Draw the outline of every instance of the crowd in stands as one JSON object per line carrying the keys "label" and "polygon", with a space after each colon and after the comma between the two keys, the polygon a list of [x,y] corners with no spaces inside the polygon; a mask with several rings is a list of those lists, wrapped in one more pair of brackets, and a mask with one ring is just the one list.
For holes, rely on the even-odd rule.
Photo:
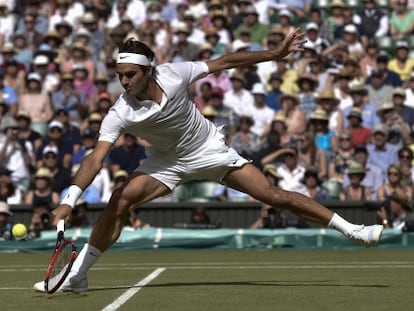
{"label": "crowd in stands", "polygon": [[[116,64],[118,45],[130,36],[144,42],[155,51],[154,66],[168,62],[203,61],[214,59],[226,53],[276,49],[290,31],[298,27],[304,32],[307,41],[303,46],[303,52],[295,52],[286,58],[211,74],[190,86],[195,104],[204,116],[223,129],[228,144],[266,173],[272,175],[280,188],[299,192],[319,200],[383,200],[398,195],[402,202],[411,202],[413,198],[414,160],[414,2],[407,0],[332,0],[208,0],[166,0],[154,1],[132,0],[87,1],[65,0],[0,0],[0,200],[8,204],[57,205],[66,190],[81,161],[96,144],[101,121],[123,90],[117,77]],[[103,168],[81,199],[88,204],[107,202],[114,188],[120,185],[145,157],[147,141],[124,134],[116,143]],[[221,200],[253,200],[218,184],[216,197]],[[378,215],[382,220],[397,217],[389,211]],[[177,200],[173,193],[168,200]]]}

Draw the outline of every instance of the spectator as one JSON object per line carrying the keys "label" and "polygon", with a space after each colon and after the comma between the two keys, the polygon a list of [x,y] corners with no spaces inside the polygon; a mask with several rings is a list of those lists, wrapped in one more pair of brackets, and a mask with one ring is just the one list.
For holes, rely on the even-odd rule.
{"label": "spectator", "polygon": [[0,166],[0,202],[5,202],[9,204],[20,204],[23,200],[23,195],[24,197],[23,191],[14,184],[12,182],[11,177],[12,171],[9,170],[3,166]]}
{"label": "spectator", "polygon": [[97,140],[96,138],[96,134],[93,132],[88,128],[82,132],[81,137],[81,143],[80,148],[76,151],[74,151],[72,161],[72,167],[75,165],[80,164],[81,160],[85,157],[87,152],[92,149],[93,149],[96,144]]}
{"label": "spectator", "polygon": [[[205,43],[205,33],[199,28],[199,24],[197,21],[197,16],[199,12],[195,13],[196,12],[192,12],[190,9],[185,11],[183,17],[183,21],[188,28],[189,33],[188,36],[188,40],[189,42],[194,44],[199,47]],[[201,1],[199,4],[203,4]]]}
{"label": "spectator", "polygon": [[[406,90],[400,87],[396,87],[392,93],[392,102],[394,105],[394,109],[408,126],[411,132],[414,128],[414,108],[407,105],[406,100]],[[409,142],[405,142],[406,144]]]}
{"label": "spectator", "polygon": [[[13,46],[14,44],[14,49],[15,53],[13,57],[13,59],[17,61],[19,64],[23,64],[24,66],[24,70],[27,71],[30,69],[31,64],[33,57],[33,49],[29,48],[28,44],[27,35],[24,33],[20,33],[18,32],[13,35],[12,42]],[[24,77],[23,80],[24,82]]]}
{"label": "spectator", "polygon": [[27,87],[26,93],[21,95],[18,100],[18,110],[24,111],[28,113],[31,119],[31,128],[38,132],[41,136],[45,136],[47,132],[48,124],[49,120],[53,117],[53,112],[50,104],[50,100],[48,94],[42,92],[42,87],[41,76],[37,73],[30,73],[27,77],[26,81]]}
{"label": "spectator", "polygon": [[371,194],[370,189],[362,185],[362,181],[365,177],[365,170],[362,165],[356,162],[350,163],[346,173],[351,183],[347,186],[342,188],[340,195],[340,201],[371,201]]}
{"label": "spectator", "polygon": [[0,165],[5,167],[11,171],[11,178],[12,182],[24,191],[28,189],[30,181],[29,166],[27,162],[29,158],[26,147],[19,142],[18,135],[18,126],[16,121],[11,118],[3,118],[1,121],[1,125],[2,133],[0,133]]}
{"label": "spectator", "polygon": [[303,183],[305,187],[303,190],[302,194],[311,198],[319,202],[329,200],[330,198],[329,190],[322,186],[322,181],[319,177],[319,171],[314,167],[308,166],[305,171],[304,176],[301,182]]}
{"label": "spectator", "polygon": [[58,87],[59,83],[59,76],[55,71],[54,73],[49,71],[50,60],[48,56],[42,54],[38,54],[40,55],[35,56],[32,63],[33,73],[36,73],[39,77],[40,75],[41,91],[42,93],[46,93],[48,95],[55,91]]}
{"label": "spectator", "polygon": [[33,205],[33,210],[30,224],[28,230],[27,239],[30,240],[35,239],[41,237],[43,231],[47,231],[52,230],[51,208],[50,204],[44,201],[40,201]]}
{"label": "spectator", "polygon": [[14,116],[16,114],[17,110],[17,95],[14,89],[11,87],[4,84],[4,71],[0,69],[0,101],[5,102],[7,106],[7,110],[9,114]]}
{"label": "spectator", "polygon": [[33,7],[26,11],[22,17],[19,21],[17,29],[16,28],[17,32],[25,33],[27,37],[29,49],[30,48],[34,50],[43,42],[43,34],[47,32],[48,28],[48,22],[46,18],[38,14],[38,8],[33,8]]}
{"label": "spectator", "polygon": [[198,52],[198,47],[195,43],[190,42],[188,38],[191,32],[187,25],[183,22],[180,22],[175,28],[175,34],[177,37],[177,41],[169,46],[166,52],[165,57],[165,62],[193,61],[196,60]]}
{"label": "spectator", "polygon": [[16,120],[18,125],[19,130],[18,131],[18,138],[21,143],[30,144],[31,146],[31,152],[35,154],[36,154],[37,150],[41,145],[42,143],[42,139],[39,133],[35,131],[30,128],[31,121],[31,117],[30,116],[26,111],[19,111],[16,116]]}
{"label": "spectator", "polygon": [[247,82],[244,76],[240,72],[236,71],[231,75],[230,79],[232,83],[232,89],[228,91],[224,95],[223,104],[231,109],[239,116],[243,115],[249,109],[254,105],[254,99],[250,92],[245,88]]}
{"label": "spectator", "polygon": [[389,195],[389,200],[385,203],[388,203],[386,207],[381,207],[377,214],[379,221],[383,224],[385,228],[390,228],[402,230],[406,226],[407,215],[412,212],[412,204],[410,199],[402,189],[397,189]]}
{"label": "spectator", "polygon": [[383,175],[383,179],[385,180],[388,168],[392,164],[398,162],[398,147],[387,142],[388,136],[388,131],[387,127],[383,124],[378,124],[373,129],[373,143],[369,144],[367,147],[369,154],[368,163],[378,166],[382,171]]}
{"label": "spectator", "polygon": [[71,172],[69,167],[64,167],[60,165],[58,160],[59,152],[58,147],[49,145],[45,147],[44,146],[41,159],[38,164],[39,168],[40,167],[48,168],[53,180],[52,189],[55,192],[61,193],[63,189],[69,186],[71,181],[70,176]]}
{"label": "spectator", "polygon": [[210,105],[211,96],[212,86],[210,82],[206,81],[201,84],[200,87],[199,95],[194,98],[194,102],[195,102],[197,108],[202,112],[205,107]]}
{"label": "spectator", "polygon": [[6,202],[2,201],[0,201],[0,241],[9,240],[13,239],[12,231],[12,227],[13,225],[10,219],[10,218],[13,214],[10,210],[9,206]]}
{"label": "spectator", "polygon": [[72,70],[73,76],[73,82],[74,88],[77,92],[82,93],[84,97],[86,102],[82,103],[87,107],[84,107],[85,110],[93,105],[93,98],[96,94],[96,88],[95,84],[88,79],[88,70],[83,64],[74,65]]}
{"label": "spectator", "polygon": [[412,200],[413,196],[413,189],[409,186],[404,186],[403,181],[403,174],[401,168],[398,164],[392,164],[388,166],[387,173],[387,179],[384,185],[379,188],[377,193],[377,197],[379,201],[384,201],[388,199],[391,193],[392,193],[398,189],[405,193],[409,200]]}
{"label": "spectator", "polygon": [[[400,87],[402,86],[402,82],[399,74],[398,74],[394,71],[388,69],[389,56],[385,54],[379,54],[376,59],[376,69],[377,69],[383,72],[383,82],[385,85],[389,85],[395,87]],[[368,75],[367,83],[371,83],[371,79]],[[373,70],[373,68],[370,69]]]}
{"label": "spectator", "polygon": [[369,102],[373,104],[378,107],[383,103],[389,100],[390,94],[393,92],[394,88],[393,86],[385,84],[384,81],[384,72],[379,69],[375,68],[376,69],[371,70],[370,78],[370,82],[367,87]]}
{"label": "spectator", "polygon": [[279,187],[284,190],[300,192],[303,193],[304,186],[301,182],[302,178],[304,177],[305,169],[302,165],[298,164],[298,152],[296,148],[287,148],[284,154],[284,161],[277,169],[277,173],[283,178],[279,182]]}
{"label": "spectator", "polygon": [[387,127],[388,135],[387,142],[395,146],[401,147],[406,144],[407,144],[411,141],[410,134],[409,135],[410,130],[409,126],[406,124],[402,118],[395,110],[394,104],[391,102],[384,102],[378,109],[377,113],[381,120],[383,124]]}
{"label": "spectator", "polygon": [[[357,145],[354,149],[354,160],[361,165],[365,172],[365,176],[361,183],[361,185],[368,189],[369,189],[370,195],[372,200],[377,200],[377,193],[378,189],[382,186],[384,182],[384,178],[382,172],[380,168],[372,164],[367,163],[368,157],[368,151],[366,145]],[[343,181],[343,187],[347,187],[350,185],[350,181],[348,175],[346,174]]]}
{"label": "spectator", "polygon": [[[367,83],[370,83],[370,79],[371,71],[374,69],[378,69],[383,70],[384,65],[380,68],[379,69],[378,63],[378,59],[380,50],[378,45],[375,41],[371,40],[365,47],[365,52],[360,61],[360,68],[362,76],[366,81],[367,79]],[[389,58],[388,59],[388,55],[385,63],[385,67],[388,62]]]}
{"label": "spectator", "polygon": [[140,164],[146,157],[145,153],[145,149],[142,145],[138,143],[136,137],[127,133],[123,135],[124,139],[123,144],[112,149],[109,155],[111,171],[113,175],[119,170],[124,170],[131,174]]}
{"label": "spectator", "polygon": [[52,189],[53,181],[51,173],[49,169],[42,167],[37,170],[34,176],[34,185],[33,189],[28,191],[25,196],[24,203],[31,205],[36,205],[40,202],[44,202],[50,205],[57,205],[60,199],[59,194]]}
{"label": "spectator", "polygon": [[354,161],[354,150],[352,147],[352,134],[346,130],[342,130],[342,131],[338,133],[338,147],[336,151],[331,155],[331,159],[329,163],[329,177],[332,179],[343,182],[344,176],[350,164],[350,161]]}
{"label": "spectator", "polygon": [[68,111],[64,108],[60,108],[56,110],[55,116],[55,120],[59,121],[63,124],[64,128],[64,133],[65,141],[71,145],[72,145],[73,149],[73,153],[77,152],[80,148],[81,144],[80,129],[71,122],[70,121],[69,115]]}
{"label": "spectator", "polygon": [[283,96],[283,92],[280,89],[281,85],[283,81],[282,77],[276,71],[269,76],[268,83],[270,86],[270,90],[267,94],[265,98],[265,102],[268,107],[272,108],[275,112],[279,111],[283,108],[282,107],[280,103],[280,97]]}
{"label": "spectator", "polygon": [[304,74],[298,77],[297,83],[300,91],[298,95],[299,101],[299,107],[305,114],[307,120],[316,108],[315,98],[317,94],[316,94],[315,90],[318,84],[318,81],[314,79],[310,74]]}
{"label": "spectator", "polygon": [[111,185],[112,191],[120,187],[127,181],[128,177],[129,176],[127,172],[123,170],[118,170],[113,176],[113,181]]}
{"label": "spectator", "polygon": [[414,169],[413,164],[414,154],[410,147],[404,146],[398,152],[398,157],[399,161],[398,163],[401,169],[402,175],[402,182],[403,186],[410,187],[414,186],[413,185],[414,179]]}
{"label": "spectator", "polygon": [[251,129],[255,122],[253,118],[249,115],[242,115],[240,118],[239,130],[231,137],[229,145],[235,149],[238,153],[247,158],[250,159],[253,155],[259,149],[260,145],[260,137],[251,130]]}
{"label": "spectator", "polygon": [[76,204],[68,221],[67,226],[69,228],[86,228],[90,227],[90,222],[87,215],[88,207],[88,203],[84,201],[80,198],[76,203]]}
{"label": "spectator", "polygon": [[354,17],[355,23],[360,26],[361,32],[361,39],[364,45],[372,38],[380,38],[388,34],[389,28],[389,22],[388,15],[381,10],[377,5],[375,0],[363,0],[363,8],[358,9]]}
{"label": "spectator", "polygon": [[348,118],[346,118],[349,114],[352,107],[355,107],[361,109],[362,118],[363,120],[362,125],[367,128],[372,128],[376,125],[380,123],[379,117],[377,115],[377,110],[376,106],[371,103],[365,102],[365,96],[367,95],[367,91],[366,87],[362,82],[358,81],[351,81],[349,84],[348,94],[349,93],[353,101],[353,105],[344,109],[344,117],[345,115],[344,124],[345,128],[349,126]]}
{"label": "spectator", "polygon": [[314,50],[318,56],[319,55],[322,54],[330,45],[330,43],[326,40],[322,38],[321,37],[319,33],[319,27],[316,23],[310,22],[306,24],[305,29],[306,39],[308,40],[309,46],[313,46]]}
{"label": "spectator", "polygon": [[408,43],[405,41],[397,41],[395,44],[395,57],[388,62],[388,69],[397,73],[402,81],[404,82],[408,80],[411,74],[414,64],[414,60],[411,58],[409,56],[410,49]]}
{"label": "spectator", "polygon": [[334,131],[330,130],[328,126],[329,122],[329,118],[325,110],[321,108],[317,108],[313,113],[310,118],[310,130],[314,137],[315,141],[316,147],[324,151],[327,157],[330,158],[331,153],[336,147],[336,136]]}
{"label": "spectator", "polygon": [[[93,47],[95,51],[101,51],[104,45],[105,41],[105,35],[103,31],[98,27],[98,21],[94,13],[92,12],[86,12],[80,19],[80,21],[81,25],[89,31],[91,35],[91,44]],[[93,71],[89,76],[93,78],[89,81],[93,81],[94,73]],[[132,17],[132,16],[128,14],[131,18],[131,20],[132,20],[136,22],[137,20]],[[135,9],[137,10],[136,6]],[[129,12],[129,7],[128,10]]]}
{"label": "spectator", "polygon": [[346,44],[348,53],[359,59],[365,54],[364,48],[362,44],[359,39],[359,31],[356,25],[352,24],[348,24],[343,27],[343,42]]}
{"label": "spectator", "polygon": [[287,128],[287,134],[293,135],[301,133],[306,130],[306,118],[305,114],[299,107],[299,100],[297,96],[292,94],[285,94],[280,97],[280,102],[283,109],[276,114],[281,115],[285,117],[285,121]]}
{"label": "spectator", "polygon": [[19,96],[23,94],[26,86],[25,79],[25,68],[23,64],[19,63],[14,59],[7,60],[3,59],[4,69],[4,83],[10,87],[12,87],[17,95]]}
{"label": "spectator", "polygon": [[334,80],[334,84],[333,89],[335,97],[339,100],[338,108],[342,111],[343,111],[347,108],[352,106],[353,105],[353,101],[351,96],[349,93],[349,83],[352,79],[352,75],[349,71],[345,69],[342,69],[335,75]]}
{"label": "spectator", "polygon": [[254,97],[254,104],[252,108],[247,112],[253,117],[254,123],[251,128],[251,131],[261,138],[263,138],[264,135],[269,129],[274,116],[274,112],[271,108],[267,107],[264,101],[266,96],[266,92],[264,86],[260,83],[255,83],[251,92]]}
{"label": "spectator", "polygon": [[37,162],[37,167],[41,167],[41,162],[42,156],[48,146],[51,147],[53,146],[58,148],[59,151],[58,156],[58,165],[66,168],[70,169],[70,167],[73,155],[73,144],[65,139],[64,132],[64,126],[62,122],[57,120],[53,120],[49,123],[48,128],[49,128],[47,137],[45,142],[39,149],[36,156]]}
{"label": "spectator", "polygon": [[98,137],[100,126],[103,118],[102,114],[97,112],[93,112],[86,118],[81,126],[81,130],[82,132],[88,129],[94,134],[95,139],[99,138]]}
{"label": "spectator", "polygon": [[407,8],[408,0],[398,0],[394,3],[396,4],[395,10],[392,11],[391,16],[389,21],[390,27],[390,35],[394,37],[395,39],[400,40],[405,39],[407,35],[413,34],[414,28],[414,14],[411,8]]}
{"label": "spectator", "polygon": [[327,161],[325,152],[321,149],[316,146],[314,137],[311,132],[306,132],[301,134],[296,137],[298,146],[298,161],[302,166],[307,167],[312,167],[316,169],[318,173],[318,178],[322,181],[328,177]]}
{"label": "spectator", "polygon": [[80,124],[81,120],[85,117],[87,107],[85,103],[85,98],[86,98],[84,94],[75,90],[74,83],[74,78],[72,72],[64,72],[62,75],[61,84],[59,89],[51,94],[51,104],[54,110],[56,111],[60,109],[65,110],[68,114],[70,121],[76,124]]}
{"label": "spectator", "polygon": [[276,131],[272,130],[266,135],[266,138],[265,143],[262,144],[260,149],[255,153],[254,153],[252,157],[253,163],[257,168],[262,169],[265,163],[263,163],[263,159],[267,156],[269,156],[274,152],[278,151],[280,148],[280,137],[279,135]]}
{"label": "spectator", "polygon": [[246,9],[244,13],[243,23],[236,28],[235,33],[235,37],[238,38],[242,29],[249,29],[251,32],[251,42],[256,43],[262,45],[267,35],[269,30],[268,26],[263,24],[259,22],[258,18],[258,14],[254,6],[250,4]]}
{"label": "spectator", "polygon": [[335,96],[334,91],[330,88],[319,93],[315,99],[316,104],[320,107],[327,113],[329,120],[329,124],[328,126],[331,131],[338,133],[344,128],[344,116],[342,110],[338,109],[339,101]]}
{"label": "spectator", "polygon": [[[206,29],[205,34],[205,39],[207,43],[211,44],[211,45],[213,49],[213,57],[216,57],[221,55],[226,52],[226,44],[220,42],[220,36],[216,27],[210,27]],[[215,16],[217,15],[212,15]]]}
{"label": "spectator", "polygon": [[347,117],[349,121],[349,126],[345,129],[348,131],[352,134],[352,147],[354,147],[358,145],[366,145],[370,143],[370,141],[372,133],[370,129],[363,126],[362,123],[362,116],[361,111],[358,107],[353,107],[350,111]]}

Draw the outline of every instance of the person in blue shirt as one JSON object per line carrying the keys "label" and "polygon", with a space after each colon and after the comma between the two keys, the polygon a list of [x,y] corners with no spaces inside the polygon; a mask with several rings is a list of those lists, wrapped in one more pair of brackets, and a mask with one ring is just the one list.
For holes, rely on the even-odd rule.
{"label": "person in blue shirt", "polygon": [[272,73],[268,80],[269,85],[270,83],[271,89],[267,94],[265,98],[265,104],[276,112],[282,109],[282,107],[279,101],[280,97],[284,95],[284,94],[280,89],[281,84],[283,83],[283,79],[281,75],[276,72]]}
{"label": "person in blue shirt", "polygon": [[382,172],[383,180],[385,180],[387,172],[389,165],[393,164],[398,162],[398,153],[399,147],[393,144],[387,143],[388,134],[388,130],[385,124],[377,124],[373,129],[373,143],[368,145],[367,148],[369,156],[368,157],[368,164],[372,164],[378,166]]}

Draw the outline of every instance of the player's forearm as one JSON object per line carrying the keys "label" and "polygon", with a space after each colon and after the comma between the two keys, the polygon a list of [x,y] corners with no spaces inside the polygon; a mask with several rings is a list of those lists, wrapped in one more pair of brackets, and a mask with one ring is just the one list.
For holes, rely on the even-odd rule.
{"label": "player's forearm", "polygon": [[77,185],[78,186],[83,190],[85,190],[92,182],[102,167],[102,163],[97,161],[92,157],[88,156],[86,156],[81,163],[79,168],[73,180],[73,184]]}
{"label": "player's forearm", "polygon": [[229,53],[224,55],[218,59],[213,61],[208,62],[210,73],[221,70],[226,69],[250,66],[262,62],[269,61],[278,59],[279,53],[277,48],[273,50],[269,50],[253,52],[243,52]]}

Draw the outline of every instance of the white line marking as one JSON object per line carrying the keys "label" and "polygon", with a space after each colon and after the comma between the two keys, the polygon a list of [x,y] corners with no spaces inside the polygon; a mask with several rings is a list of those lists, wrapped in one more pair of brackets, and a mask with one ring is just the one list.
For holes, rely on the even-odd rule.
{"label": "white line marking", "polygon": [[129,289],[125,292],[113,302],[101,310],[104,311],[114,311],[118,309],[120,307],[145,286],[161,274],[167,268],[158,268],[155,270],[145,278],[136,284],[135,283],[134,287]]}

